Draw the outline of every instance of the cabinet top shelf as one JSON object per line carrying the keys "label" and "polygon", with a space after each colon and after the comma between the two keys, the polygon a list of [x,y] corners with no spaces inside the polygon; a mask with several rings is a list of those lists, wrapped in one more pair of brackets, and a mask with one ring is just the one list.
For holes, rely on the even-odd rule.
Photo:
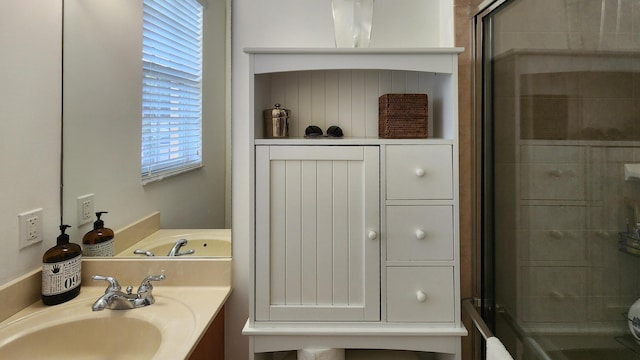
{"label": "cabinet top shelf", "polygon": [[457,70],[457,55],[462,52],[464,48],[409,48],[405,49],[379,48],[248,48],[244,51],[254,58],[252,69],[254,74],[258,74],[291,71],[354,69],[380,69],[414,71],[431,72],[435,73],[452,74]]}
{"label": "cabinet top shelf", "polygon": [[393,54],[458,54],[463,52],[465,48],[459,47],[435,47],[431,48],[245,48],[243,52],[251,54],[315,54],[319,55],[324,54],[386,54],[384,55]]}
{"label": "cabinet top shelf", "polygon": [[363,146],[372,145],[383,145],[404,144],[402,145],[415,144],[421,145],[430,144],[445,144],[449,145],[453,144],[453,139],[433,138],[418,138],[396,139],[374,138],[358,138],[354,137],[342,138],[333,138],[311,139],[300,137],[291,137],[289,138],[285,138],[255,139],[254,144],[257,145],[303,145],[307,146],[320,145],[365,145]]}

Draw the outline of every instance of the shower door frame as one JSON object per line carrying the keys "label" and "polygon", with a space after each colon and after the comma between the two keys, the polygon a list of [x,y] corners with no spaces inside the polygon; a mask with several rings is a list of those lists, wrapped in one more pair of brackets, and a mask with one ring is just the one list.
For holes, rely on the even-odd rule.
{"label": "shower door frame", "polygon": [[489,226],[485,224],[493,224],[493,200],[485,195],[488,189],[492,191],[493,177],[492,168],[485,168],[486,159],[492,157],[492,148],[488,145],[492,143],[492,124],[483,122],[492,111],[485,99],[491,88],[491,83],[484,80],[485,70],[491,66],[490,62],[484,62],[486,56],[491,56],[491,49],[485,49],[485,40],[492,38],[491,25],[485,27],[485,20],[491,21],[489,15],[499,8],[513,0],[486,0],[479,4],[473,13],[472,39],[473,69],[473,99],[474,143],[474,181],[475,197],[474,236],[476,240],[474,245],[475,257],[473,283],[474,297],[480,300],[475,303],[479,308],[480,314],[491,330],[495,333],[494,265],[493,250],[493,225]]}
{"label": "shower door frame", "polygon": [[[496,263],[499,270],[502,263],[494,259],[495,243],[501,239],[494,204],[497,194],[494,190],[500,182],[500,178],[494,178],[494,171],[497,167],[493,158],[494,139],[493,128],[499,113],[492,108],[494,91],[492,82],[496,81],[493,67],[494,61],[492,34],[492,22],[503,7],[513,5],[518,0],[485,0],[471,12],[472,47],[471,51],[472,59],[472,128],[473,132],[471,148],[474,162],[472,187],[474,191],[473,220],[473,268],[472,289],[482,317],[494,334],[496,333],[496,322],[501,330],[504,324],[501,310],[496,313],[495,295],[496,286],[495,279],[500,280],[501,272],[496,273]],[[585,156],[591,156],[583,160],[570,161],[574,163],[587,164],[583,174],[589,182],[584,182],[583,197],[578,198],[570,197],[547,197],[542,205],[557,205],[562,206],[572,201],[576,201],[576,206],[586,208],[592,207],[599,211],[604,211],[608,206],[618,212],[614,219],[620,219],[623,211],[607,202],[593,207],[594,201],[605,199],[614,199],[613,204],[622,204],[620,199],[632,189],[626,187],[626,193],[619,189],[625,184],[619,171],[622,166],[615,163],[620,163],[637,161],[637,156],[632,154],[612,156],[612,161],[603,155],[606,148],[619,149],[630,147],[638,148],[637,138],[618,138],[608,139],[583,137],[566,138],[570,143],[552,145],[580,147],[592,149],[604,149],[597,152],[584,152]],[[609,61],[618,61],[613,68],[617,71],[640,71],[637,66],[638,62],[630,63],[628,59],[638,59],[637,50],[630,58],[627,52],[619,51],[618,57],[610,58],[611,54],[620,49],[605,49],[601,54],[594,51],[588,53],[587,61],[598,60],[597,64],[601,64],[600,57],[605,58]],[[618,222],[608,219],[607,222],[588,228],[583,228],[604,239],[617,239],[618,232],[625,228]],[[598,71],[609,71],[609,67],[592,66],[591,62],[581,63],[582,67],[574,68],[575,64],[564,60],[574,53],[551,52],[544,54],[561,60],[553,71],[566,70],[568,66],[573,70],[588,69]],[[618,330],[615,318],[603,317],[592,321],[596,326],[596,331],[605,331]],[[521,342],[527,338],[526,333],[520,326],[518,320],[507,324]],[[475,348],[473,359],[482,359],[482,343],[476,333],[474,340]],[[525,314],[523,325],[527,322],[531,313],[524,313],[523,309],[530,310],[526,303],[518,302],[516,314]],[[621,183],[599,183],[599,175],[606,171],[610,178],[614,178]],[[535,342],[525,344],[538,354],[547,354]],[[573,264],[584,261],[575,267],[585,266],[593,259],[585,256],[584,259],[571,260]],[[616,297],[613,302],[622,300],[623,307],[626,294],[613,293],[606,296]],[[618,270],[621,274],[632,273],[625,267],[612,267],[614,276]],[[515,286],[516,295],[522,294],[526,297],[530,289],[523,287],[519,292]],[[519,54],[527,55],[541,55],[537,53],[524,51]],[[515,194],[519,200],[520,194],[517,182]],[[508,308],[504,306],[506,318],[510,318]],[[550,145],[544,142],[530,144],[542,146]],[[500,337],[511,337],[505,330]],[[583,298],[592,295],[585,289]],[[593,188],[603,192],[592,195]],[[525,178],[517,168],[514,173]],[[616,252],[618,249],[607,247],[608,251]],[[504,305],[504,297],[500,297],[500,305]],[[634,140],[628,144],[620,140]],[[513,69],[514,74],[519,75],[518,69]],[[610,163],[617,167],[606,168]],[[521,135],[519,127],[514,132]],[[516,221],[516,225],[521,226],[522,222]],[[520,159],[518,152],[514,158]],[[544,264],[539,267],[555,265]],[[537,68],[529,71],[541,71]],[[561,258],[565,264],[569,261]],[[537,320],[540,324],[546,320]],[[516,119],[515,124],[522,124]],[[525,206],[533,203],[525,202]],[[598,292],[602,289],[594,287]],[[530,139],[525,137],[519,139]],[[517,273],[516,278],[520,279]],[[530,166],[528,162],[525,166]]]}

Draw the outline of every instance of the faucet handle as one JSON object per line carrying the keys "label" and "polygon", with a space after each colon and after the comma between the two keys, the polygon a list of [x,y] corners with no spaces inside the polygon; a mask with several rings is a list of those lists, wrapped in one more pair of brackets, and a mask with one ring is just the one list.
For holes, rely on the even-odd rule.
{"label": "faucet handle", "polygon": [[143,284],[144,282],[155,281],[160,281],[165,279],[165,275],[163,274],[159,274],[161,275],[150,275],[143,279]]}
{"label": "faucet handle", "polygon": [[102,280],[106,281],[110,284],[109,285],[105,291],[105,293],[109,292],[110,291],[119,291],[121,288],[119,284],[115,278],[113,277],[98,275],[93,275],[92,278],[94,280]]}
{"label": "faucet handle", "polygon": [[151,275],[144,278],[139,287],[137,293],[137,297],[144,300],[144,302],[148,305],[155,303],[154,297],[152,293],[153,287],[150,282],[153,281],[160,281],[166,278],[164,274],[159,275]]}
{"label": "faucet handle", "polygon": [[153,287],[150,282],[153,281],[160,281],[165,279],[165,275],[163,274],[159,274],[161,275],[150,275],[146,277],[142,280],[140,287],[139,285],[138,293],[149,291],[150,292],[153,288]]}
{"label": "faucet handle", "polygon": [[150,257],[155,255],[151,252],[146,250],[141,249],[137,249],[133,251],[133,254],[141,255],[145,255]]}

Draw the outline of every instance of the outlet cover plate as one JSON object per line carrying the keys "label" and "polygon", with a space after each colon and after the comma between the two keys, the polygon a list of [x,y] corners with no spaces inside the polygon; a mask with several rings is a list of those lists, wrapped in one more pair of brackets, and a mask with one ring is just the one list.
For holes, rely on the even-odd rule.
{"label": "outlet cover plate", "polygon": [[94,194],[87,194],[77,198],[78,220],[78,226],[80,226],[92,222],[94,217]]}
{"label": "outlet cover plate", "polygon": [[44,228],[42,224],[43,220],[43,208],[39,208],[33,210],[18,214],[19,230],[18,236],[19,244],[19,250],[32,245],[33,245],[42,241],[43,237],[42,233]]}

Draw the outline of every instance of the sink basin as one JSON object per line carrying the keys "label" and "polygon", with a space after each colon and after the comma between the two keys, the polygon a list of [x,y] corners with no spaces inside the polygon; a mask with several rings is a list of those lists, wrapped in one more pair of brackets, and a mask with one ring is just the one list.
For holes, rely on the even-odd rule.
{"label": "sink basin", "polygon": [[115,358],[122,359],[139,359],[170,358],[174,355],[167,339],[183,339],[191,335],[195,330],[195,315],[186,305],[176,299],[156,294],[156,303],[147,307],[130,310],[107,310],[95,312],[91,310],[91,304],[104,290],[96,288],[88,290],[83,288],[80,297],[60,305],[49,307],[35,303],[27,314],[2,323],[0,327],[0,359],[27,358],[68,359],[72,358],[93,359]]}
{"label": "sink basin", "polygon": [[[102,318],[72,321],[45,327],[37,330],[19,334],[0,347],[0,358],[6,359],[13,358],[46,358],[50,359],[61,358],[81,358],[85,359],[98,358],[105,354],[118,358],[134,358],[138,356],[146,358],[153,358],[160,345],[162,337],[160,331],[150,323],[140,319],[130,318],[117,318],[111,319]],[[130,333],[120,330],[124,328],[131,328],[145,334],[140,340],[136,340]]]}
{"label": "sink basin", "polygon": [[195,250],[194,254],[184,255],[180,257],[231,257],[231,233],[230,229],[161,229],[119,253],[117,256],[124,257],[147,257],[143,255],[134,254],[134,250],[139,249],[151,252],[156,256],[166,256],[177,241],[185,238],[188,242],[179,251]]}

